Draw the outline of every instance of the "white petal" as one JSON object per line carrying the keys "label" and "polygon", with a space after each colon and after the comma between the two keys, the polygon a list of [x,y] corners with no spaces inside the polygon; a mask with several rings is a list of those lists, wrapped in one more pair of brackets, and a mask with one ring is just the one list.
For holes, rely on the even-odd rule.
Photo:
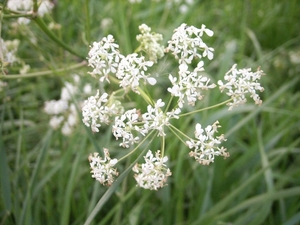
{"label": "white petal", "polygon": [[150,85],[155,85],[157,81],[156,80],[156,79],[152,77],[148,77],[147,80]]}

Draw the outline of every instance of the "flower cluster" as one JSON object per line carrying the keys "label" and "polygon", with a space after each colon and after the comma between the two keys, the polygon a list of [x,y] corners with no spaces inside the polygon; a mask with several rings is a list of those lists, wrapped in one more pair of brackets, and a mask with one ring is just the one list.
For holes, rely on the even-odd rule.
{"label": "flower cluster", "polygon": [[190,139],[190,140],[186,142],[190,149],[195,149],[189,153],[191,157],[195,158],[197,162],[204,165],[208,165],[213,162],[214,162],[214,157],[217,156],[222,156],[225,158],[229,157],[229,154],[223,146],[219,147],[222,141],[226,141],[223,134],[217,137],[214,137],[215,133],[217,133],[217,130],[219,126],[219,122],[217,121],[212,125],[208,125],[204,130],[201,125],[200,123],[196,124],[195,131],[195,137],[197,140]]}
{"label": "flower cluster", "polygon": [[219,80],[218,84],[221,91],[227,90],[226,94],[231,97],[232,101],[228,103],[229,109],[230,111],[234,107],[245,104],[247,100],[245,94],[249,94],[252,99],[254,100],[255,104],[260,105],[262,101],[256,91],[264,92],[264,87],[263,89],[258,81],[262,75],[264,75],[263,71],[259,69],[255,72],[251,72],[251,68],[245,69],[236,69],[236,63],[226,74],[223,79],[228,82],[224,84],[223,81]]}
{"label": "flower cluster", "polygon": [[158,59],[162,58],[164,55],[164,48],[165,47],[158,43],[163,40],[163,36],[161,34],[155,33],[154,32],[150,33],[152,29],[145,24],[143,24],[139,26],[140,33],[142,34],[137,35],[136,39],[140,42],[140,46],[138,48],[139,51],[145,51],[148,56],[150,61],[152,61],[156,63]]}
{"label": "flower cluster", "polygon": [[[78,87],[80,80],[78,74],[73,76],[74,83],[66,82],[61,91],[60,99],[54,100],[46,101],[44,105],[44,112],[49,115],[51,115],[51,118],[49,122],[50,127],[56,130],[60,128],[63,135],[69,136],[73,131],[78,122],[78,117],[77,108],[73,101],[73,97],[79,92]],[[90,94],[90,85],[86,83],[84,90],[86,94]]]}
{"label": "flower cluster", "polygon": [[168,90],[172,96],[178,97],[178,107],[181,108],[183,107],[186,99],[188,104],[194,106],[197,100],[201,100],[203,97],[203,91],[217,87],[215,84],[209,84],[210,80],[209,78],[205,76],[199,75],[198,71],[199,72],[204,70],[203,65],[204,65],[203,61],[200,61],[195,69],[191,73],[188,69],[187,64],[180,64],[179,67],[178,77],[176,76],[169,75],[169,79],[173,86],[168,88]]}
{"label": "flower cluster", "polygon": [[156,190],[159,188],[161,188],[166,185],[167,178],[172,175],[172,174],[169,168],[167,168],[165,163],[169,160],[167,156],[161,157],[160,152],[158,149],[154,156],[150,149],[146,155],[147,156],[144,156],[145,163],[141,164],[137,164],[133,167],[133,171],[137,174],[133,175],[137,182],[137,185],[145,189]]}
{"label": "flower cluster", "polygon": [[113,182],[115,177],[117,177],[119,173],[118,172],[116,168],[114,168],[114,167],[118,161],[117,159],[111,159],[110,157],[109,150],[105,148],[103,149],[104,153],[104,158],[100,157],[99,158],[99,153],[95,152],[95,153],[89,155],[88,159],[90,163],[90,166],[93,179],[94,178],[102,184],[108,186],[110,186]]}
{"label": "flower cluster", "polygon": [[1,49],[0,54],[0,65],[4,66],[2,67],[10,66],[16,64],[21,65],[21,69],[19,71],[20,74],[23,74],[27,72],[30,68],[30,66],[24,63],[21,59],[17,57],[17,53],[16,55],[20,42],[21,41],[17,39],[11,40],[6,40],[4,41],[1,37],[0,40],[0,45]]}
{"label": "flower cluster", "polygon": [[161,108],[166,104],[160,99],[154,104],[154,108],[151,104],[147,106],[147,112],[141,114],[141,111],[134,108],[126,111],[120,116],[116,116],[114,123],[112,126],[112,132],[116,139],[122,138],[122,143],[119,145],[125,148],[129,148],[133,143],[138,143],[140,139],[134,132],[138,133],[144,136],[152,130],[157,130],[159,136],[165,136],[164,127],[169,125],[169,120],[172,118],[180,118],[176,115],[180,113],[180,109],[164,114]]}
{"label": "flower cluster", "polygon": [[83,104],[82,111],[83,121],[86,126],[91,127],[92,131],[95,132],[99,132],[99,129],[98,129],[101,125],[101,123],[109,124],[111,122],[110,119],[111,116],[122,114],[124,109],[123,108],[120,101],[112,99],[114,98],[112,97],[109,102],[108,98],[108,94],[104,93],[100,96],[99,90],[98,90],[96,95],[95,96],[91,96],[86,100],[84,102],[84,106]]}
{"label": "flower cluster", "polygon": [[100,42],[94,42],[88,54],[88,65],[92,67],[94,71],[90,72],[89,72],[92,76],[96,77],[96,75],[100,75],[100,81],[103,83],[104,79],[109,82],[108,77],[109,73],[115,74],[117,70],[120,61],[124,56],[120,54],[118,49],[119,45],[115,43],[114,44],[114,39],[112,35],[108,35],[108,36],[103,38]]}
{"label": "flower cluster", "polygon": [[170,41],[168,41],[167,51],[172,53],[175,57],[178,60],[179,64],[190,64],[193,59],[197,58],[201,59],[202,57],[206,57],[210,60],[214,59],[213,58],[213,53],[214,49],[208,46],[203,42],[202,37],[204,33],[210,37],[213,36],[213,32],[204,25],[200,29],[193,26],[188,26],[184,23],[175,30]]}
{"label": "flower cluster", "polygon": [[[94,42],[89,53],[89,64],[94,70],[90,72],[93,76],[100,75],[100,82],[108,81],[110,85],[108,89],[103,85],[105,91],[101,94],[99,90],[95,96],[91,96],[85,101],[82,109],[83,121],[86,126],[91,127],[92,131],[99,132],[99,127],[104,124],[112,126],[112,133],[116,140],[120,141],[120,147],[128,148],[133,145],[138,144],[129,154],[138,150],[142,143],[153,134],[153,138],[157,137],[162,140],[162,148],[154,154],[149,150],[144,159],[146,163],[134,165],[133,169],[138,186],[147,189],[156,190],[166,185],[167,178],[172,174],[166,163],[168,158],[165,154],[165,142],[167,134],[166,130],[172,132],[191,149],[189,155],[202,165],[208,165],[214,161],[215,156],[229,157],[229,153],[220,145],[225,139],[224,135],[216,136],[219,126],[219,121],[203,129],[201,124],[197,123],[195,129],[195,139],[191,138],[172,124],[172,120],[177,120],[186,115],[183,111],[196,105],[197,101],[204,99],[204,91],[213,89],[218,86],[202,73],[204,69],[204,58],[213,59],[213,48],[208,46],[202,39],[204,35],[210,37],[214,33],[204,25],[198,28],[184,24],[175,29],[170,41],[165,49],[165,54],[169,53],[174,56],[178,66],[177,73],[169,74],[169,86],[164,84],[166,93],[170,95],[166,103],[162,97],[156,101],[147,89],[147,84],[158,85],[160,76],[155,78],[151,76],[152,68],[163,55],[163,47],[159,43],[162,39],[161,35],[151,32],[151,28],[143,23],[139,28],[141,32],[137,37],[140,44],[135,53],[124,56],[120,53],[112,35],[105,37],[98,43]],[[217,81],[221,91],[226,89],[230,99],[221,104],[228,104],[230,109],[245,102],[245,95],[249,94],[257,104],[261,102],[256,90],[264,91],[258,82],[263,71],[252,73],[250,69],[238,70],[234,67],[223,77],[227,83]],[[114,176],[115,170],[108,170],[113,166],[109,160],[103,160],[98,172],[102,177],[102,184],[110,171]],[[139,102],[144,102],[137,108],[136,102],[125,102],[125,99],[140,99]],[[199,112],[204,109],[196,109],[188,114]],[[114,90],[117,84],[118,89]],[[192,65],[196,65],[194,69]]]}
{"label": "flower cluster", "polygon": [[[206,57],[210,60],[214,59],[213,58],[213,53],[214,49],[208,46],[203,42],[202,37],[204,33],[209,37],[213,35],[213,32],[204,25],[199,29],[193,26],[188,26],[185,24],[183,24],[175,30],[170,41],[168,41],[167,51],[174,55],[178,61],[179,65],[179,73],[175,76],[169,73],[169,79],[172,85],[168,90],[172,96],[178,97],[178,107],[182,108],[186,100],[189,105],[194,106],[196,101],[203,99],[203,91],[210,89],[217,87],[215,84],[209,84],[210,80],[208,77],[200,75],[203,70],[204,72],[204,63],[201,58]],[[189,66],[193,60],[199,60],[197,64],[196,68],[190,71]]]}
{"label": "flower cluster", "polygon": [[[7,4],[7,8],[13,11],[15,11],[21,13],[25,13],[32,12],[33,8],[33,0],[8,0]],[[54,6],[53,2],[49,0],[41,0],[39,1],[38,2],[39,7],[37,13],[37,14],[42,17],[46,14],[50,13]],[[18,21],[21,24],[27,24],[31,21],[29,19],[25,18],[19,18]]]}
{"label": "flower cluster", "polygon": [[126,92],[130,89],[138,94],[140,93],[138,89],[140,85],[140,80],[144,80],[145,85],[147,83],[153,85],[156,83],[156,79],[152,77],[149,77],[149,74],[145,74],[148,68],[152,66],[154,62],[150,61],[146,61],[144,57],[143,56],[139,57],[137,53],[132,53],[134,54],[130,54],[123,58],[120,62],[116,73],[116,77],[120,80],[120,86],[123,87]]}

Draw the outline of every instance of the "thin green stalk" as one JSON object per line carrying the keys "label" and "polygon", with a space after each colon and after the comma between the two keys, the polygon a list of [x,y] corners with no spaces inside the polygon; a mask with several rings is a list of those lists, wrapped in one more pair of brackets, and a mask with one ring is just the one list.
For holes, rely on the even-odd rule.
{"label": "thin green stalk", "polygon": [[[118,9],[118,16],[121,28],[122,38],[124,41],[124,50],[126,54],[128,54],[132,52],[132,48],[130,36],[129,32],[128,21],[127,21],[128,19],[125,14],[126,12],[125,1],[123,0],[118,0],[117,4],[118,4],[116,8]],[[121,37],[118,39],[121,40]]]}
{"label": "thin green stalk", "polygon": [[0,78],[5,79],[11,79],[28,78],[37,77],[47,75],[51,75],[60,73],[64,73],[67,71],[77,69],[79,68],[87,65],[87,62],[85,61],[83,61],[81,62],[71,66],[59,69],[53,70],[42,71],[25,74],[16,74],[4,75],[0,75]]}
{"label": "thin green stalk", "polygon": [[33,13],[36,14],[37,14],[38,8],[38,4],[37,0],[33,0]]}
{"label": "thin green stalk", "polygon": [[188,137],[185,133],[181,132],[181,131],[171,124],[170,123],[169,128],[176,137],[177,135],[177,137],[180,141],[186,145],[186,142],[177,134],[179,133],[183,136],[187,138],[188,139],[190,139],[190,137]]}
{"label": "thin green stalk", "polygon": [[229,99],[227,100],[222,102],[214,105],[212,106],[207,107],[192,111],[179,115],[179,117],[181,117],[189,115],[203,111],[218,107],[225,104],[230,102],[231,101],[233,100]]}
{"label": "thin green stalk", "polygon": [[165,136],[162,136],[161,149],[161,157],[164,157],[165,145]]}
{"label": "thin green stalk", "polygon": [[151,96],[146,94],[146,93],[142,88],[138,87],[138,92],[139,90],[140,94],[147,103],[151,105],[154,105],[154,101],[149,97]]}
{"label": "thin green stalk", "polygon": [[[19,220],[20,224],[24,224],[27,219],[31,220],[32,218],[30,214],[29,213],[30,218],[27,218],[28,212],[31,208],[32,203],[33,204],[32,199],[33,201],[32,196],[33,188],[36,184],[36,180],[38,175],[41,171],[40,169],[44,160],[52,134],[52,130],[49,130],[42,141],[41,142],[41,148],[35,164],[35,167],[30,178],[30,179],[25,197],[25,199],[23,203],[22,211]],[[36,147],[40,147],[39,145]]]}
{"label": "thin green stalk", "polygon": [[45,34],[56,43],[74,55],[75,55],[81,58],[81,59],[85,59],[86,57],[87,56],[83,55],[82,54],[75,51],[74,48],[68,45],[61,40],[52,32],[49,29],[42,19],[39,17],[35,17],[31,20],[33,20]]}
{"label": "thin green stalk", "polygon": [[[127,154],[118,160],[118,162],[122,161],[123,160],[135,152],[148,138],[150,136],[156,131],[154,130],[152,130],[137,146],[131,151]],[[155,134],[154,137],[156,136]],[[153,140],[152,138],[151,141]]]}
{"label": "thin green stalk", "polygon": [[90,21],[90,17],[89,4],[89,0],[85,0],[84,9],[85,7],[85,15],[86,13],[85,19],[86,17],[85,22],[85,36],[87,37],[85,37],[88,43],[90,44],[91,40],[91,36]]}

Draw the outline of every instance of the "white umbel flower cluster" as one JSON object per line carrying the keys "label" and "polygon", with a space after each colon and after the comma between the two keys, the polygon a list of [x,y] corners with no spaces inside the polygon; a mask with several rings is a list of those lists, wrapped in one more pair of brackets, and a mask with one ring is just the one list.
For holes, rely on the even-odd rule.
{"label": "white umbel flower cluster", "polygon": [[138,88],[140,85],[140,80],[144,80],[145,85],[147,83],[153,85],[156,83],[156,79],[152,77],[149,77],[149,74],[146,74],[147,69],[153,65],[153,61],[146,61],[144,57],[142,56],[139,57],[137,53],[132,53],[134,54],[130,54],[123,58],[119,64],[118,69],[116,73],[116,77],[120,80],[120,87],[124,88],[127,93],[129,88],[130,89],[134,92],[138,94],[140,94]]}
{"label": "white umbel flower cluster", "polygon": [[108,35],[108,36],[103,38],[100,42],[94,42],[88,54],[88,65],[92,67],[94,71],[90,72],[89,72],[92,76],[96,77],[96,75],[100,75],[100,81],[103,82],[105,81],[110,82],[108,78],[109,74],[116,74],[119,63],[124,56],[119,53],[119,45],[115,43],[114,44],[114,39],[112,35]]}
{"label": "white umbel flower cluster", "polygon": [[[65,84],[61,91],[60,99],[56,100],[49,100],[44,103],[44,112],[51,116],[49,124],[52,129],[56,130],[60,128],[63,135],[67,136],[71,135],[73,131],[78,123],[78,115],[77,108],[73,100],[75,97],[79,103],[77,96],[79,92],[78,86],[80,83],[80,79],[78,75],[73,75],[73,82],[65,82]],[[89,84],[84,85],[85,94],[90,94],[89,89]]]}
{"label": "white umbel flower cluster", "polygon": [[[7,4],[7,8],[11,10],[16,11],[20,13],[29,13],[33,11],[33,0],[8,0]],[[39,0],[38,3],[38,5],[39,7],[37,12],[39,16],[43,17],[46,14],[50,13],[54,6],[53,2],[49,0]],[[31,21],[29,19],[25,18],[19,18],[18,21],[21,24],[27,24]]]}
{"label": "white umbel flower cluster", "polygon": [[77,87],[72,84],[68,82],[65,82],[65,86],[62,88],[61,95],[59,100],[54,100],[46,101],[44,105],[44,110],[46,114],[51,115],[51,117],[49,123],[50,127],[51,127],[55,130],[61,128],[62,134],[66,136],[69,136],[78,122],[78,115],[76,107],[74,103],[72,103],[72,97],[76,94],[78,90]]}
{"label": "white umbel flower cluster", "polygon": [[164,37],[160,34],[153,32],[151,32],[151,28],[146,25],[147,24],[143,24],[139,26],[140,33],[142,34],[137,35],[136,39],[140,42],[140,46],[138,48],[139,51],[145,51],[148,56],[150,61],[156,63],[158,59],[162,58],[164,55],[164,46],[158,42],[162,42],[163,38]]}
{"label": "white umbel flower cluster", "polygon": [[147,106],[147,112],[141,114],[141,110],[133,109],[128,110],[121,115],[115,117],[114,123],[112,126],[112,132],[116,139],[122,138],[122,143],[120,143],[120,146],[128,148],[135,143],[138,143],[140,139],[138,133],[144,136],[152,130],[157,130],[159,136],[165,136],[164,127],[170,125],[169,120],[172,118],[178,119],[178,115],[181,111],[178,109],[173,111],[166,114],[162,111],[162,107],[166,104],[160,99],[154,104],[154,108],[151,104]]}
{"label": "white umbel flower cluster", "polygon": [[[203,42],[202,37],[204,33],[210,37],[213,36],[213,32],[204,25],[200,29],[193,26],[188,26],[184,23],[175,30],[170,41],[168,41],[167,52],[171,52],[175,57],[178,60],[179,64],[191,64],[192,60],[196,58],[201,59],[202,57],[206,57],[210,60],[214,59],[213,58],[213,53],[214,49],[211,47],[209,47]],[[202,52],[203,53],[199,53],[199,51]]]}
{"label": "white umbel flower cluster", "polygon": [[199,71],[200,72],[204,70],[203,65],[204,65],[203,61],[200,61],[197,66],[193,71],[188,71],[188,64],[179,64],[179,70],[178,77],[176,76],[169,75],[169,79],[173,86],[168,88],[168,90],[172,96],[178,97],[178,107],[181,108],[183,107],[186,100],[188,104],[194,106],[197,100],[202,100],[203,96],[203,91],[217,87],[215,84],[210,84],[210,79],[205,76],[199,75]]}
{"label": "white umbel flower cluster", "polygon": [[97,75],[101,77],[99,79],[101,83],[105,81],[109,82],[109,75],[115,75],[118,80],[119,78],[119,86],[124,88],[126,92],[127,91],[131,90],[139,94],[139,92],[137,88],[140,84],[140,80],[143,80],[145,84],[148,83],[153,86],[156,82],[156,78],[150,77],[147,73],[148,68],[152,66],[154,62],[145,60],[145,56],[140,56],[136,53],[129,54],[126,57],[119,53],[119,45],[115,43],[112,35],[107,35],[109,36],[103,38],[100,42],[94,42],[88,54],[88,65],[92,67],[93,71],[88,73],[95,77]]}
{"label": "white umbel flower cluster", "polygon": [[103,185],[107,186],[111,186],[114,180],[118,175],[119,174],[116,168],[114,168],[114,167],[118,161],[117,159],[111,159],[110,157],[109,150],[105,148],[103,149],[104,153],[104,158],[100,157],[99,153],[95,152],[95,153],[89,155],[88,159],[90,163],[90,166],[93,179],[94,178],[98,181]]}
{"label": "white umbel flower cluster", "polygon": [[[215,84],[210,84],[210,79],[200,73],[204,71],[204,63],[201,58],[206,57],[210,60],[214,59],[213,58],[213,53],[214,49],[206,45],[202,39],[203,33],[210,37],[214,33],[204,25],[199,29],[193,26],[188,26],[185,24],[183,24],[175,30],[170,41],[168,41],[168,45],[166,51],[172,53],[178,61],[179,65],[179,72],[175,76],[169,73],[169,80],[171,81],[172,87],[169,87],[168,90],[172,96],[178,97],[178,108],[183,108],[185,101],[190,105],[194,106],[197,100],[201,100],[203,97],[203,91],[217,87]],[[192,70],[189,69],[189,65],[195,60],[199,60],[196,67]]]}
{"label": "white umbel flower cluster", "polygon": [[[203,99],[205,91],[210,90],[216,87],[204,73],[204,57],[212,61],[214,49],[210,47],[202,40],[203,36],[211,37],[214,33],[203,24],[200,29],[183,24],[175,30],[164,52],[173,55],[178,65],[177,73],[169,74],[170,87],[164,86],[165,90],[154,94],[155,100],[152,95],[153,91],[148,90],[146,84],[155,85],[161,76],[151,77],[152,66],[163,56],[163,48],[159,43],[162,39],[161,35],[151,32],[151,28],[144,24],[139,27],[141,32],[137,37],[140,44],[135,53],[124,56],[119,53],[119,46],[115,43],[112,35],[102,39],[99,43],[94,43],[89,53],[89,65],[93,67],[92,75],[100,77],[101,82],[108,81],[112,83],[109,87],[102,85],[104,91],[88,98],[84,103],[82,110],[83,122],[95,132],[99,132],[99,127],[103,124],[111,124],[113,137],[120,142],[119,146],[129,148],[136,144],[135,148],[120,160],[126,157],[138,149],[152,134],[161,139],[162,148],[154,154],[150,149],[144,157],[145,163],[135,165],[133,169],[138,186],[146,189],[157,190],[166,185],[167,178],[172,175],[166,164],[168,157],[164,155],[166,137],[171,132],[188,146],[190,150],[189,155],[201,164],[206,165],[213,163],[216,156],[230,157],[221,143],[226,140],[224,135],[216,136],[219,126],[219,121],[204,128],[197,122],[195,129],[195,138],[191,138],[173,124],[173,119],[179,119],[192,113],[198,112],[205,109],[196,109],[190,112],[185,111],[196,105],[197,101]],[[228,103],[231,108],[245,102],[245,94],[249,94],[257,104],[262,103],[256,91],[264,91],[258,82],[262,71],[252,73],[250,69],[238,70],[234,66],[225,76],[225,85],[222,81],[218,82],[219,88],[232,98],[232,102],[226,101],[215,106]],[[101,166],[101,183],[105,183],[108,177],[116,174],[116,170],[109,170],[114,165],[109,163],[110,157],[106,156]],[[164,91],[169,94],[169,102],[164,102],[164,98],[156,97]],[[132,100],[127,103],[127,99]]]}
{"label": "white umbel flower cluster", "polygon": [[144,188],[144,189],[157,190],[162,187],[166,185],[167,178],[172,175],[172,174],[169,168],[167,168],[166,163],[168,161],[168,157],[167,156],[161,157],[160,152],[160,150],[157,150],[154,156],[150,149],[146,155],[147,156],[144,156],[145,163],[141,164],[137,164],[133,167],[133,171],[137,174],[133,175],[137,182],[137,186]]}
{"label": "white umbel flower cluster", "polygon": [[138,136],[134,136],[133,131],[135,130],[139,130],[139,127],[137,126],[139,118],[139,111],[135,109],[130,109],[132,110],[127,110],[123,115],[115,117],[115,121],[112,127],[112,131],[117,141],[120,138],[122,138],[122,143],[119,145],[128,149],[131,143],[131,145],[138,142],[139,141],[139,137]]}
{"label": "white umbel flower cluster", "polygon": [[201,125],[200,123],[196,124],[195,131],[195,137],[197,140],[190,139],[190,140],[186,142],[190,149],[195,149],[189,153],[191,157],[195,158],[197,162],[204,165],[208,165],[213,162],[214,162],[214,157],[217,156],[223,156],[224,158],[229,157],[229,154],[223,146],[219,147],[222,141],[226,141],[223,134],[217,137],[214,137],[215,133],[217,133],[217,130],[219,126],[219,122],[217,121],[212,125],[208,125],[204,130]]}
{"label": "white umbel flower cluster", "polygon": [[82,109],[82,114],[83,118],[82,120],[86,126],[91,127],[92,131],[95,132],[99,132],[99,127],[100,127],[102,123],[107,124],[108,124],[112,121],[109,119],[113,116],[118,115],[123,113],[123,107],[122,107],[120,102],[116,100],[109,102],[108,95],[107,93],[103,93],[100,97],[100,93],[98,89],[96,96],[91,96],[86,100],[84,102]]}
{"label": "white umbel flower cluster", "polygon": [[235,64],[226,74],[223,79],[228,82],[223,84],[223,81],[219,80],[218,83],[221,92],[226,91],[226,94],[231,97],[232,101],[227,104],[229,106],[229,110],[240,105],[245,104],[247,100],[246,95],[250,95],[250,97],[254,100],[255,104],[260,105],[262,101],[256,91],[264,92],[264,88],[260,85],[259,81],[262,75],[264,75],[263,71],[258,68],[257,72],[252,72],[250,68],[246,69],[236,69],[237,65]]}

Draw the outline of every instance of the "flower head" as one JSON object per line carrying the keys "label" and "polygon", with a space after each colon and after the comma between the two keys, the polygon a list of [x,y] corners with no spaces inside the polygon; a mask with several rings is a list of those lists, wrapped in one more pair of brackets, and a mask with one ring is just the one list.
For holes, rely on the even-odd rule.
{"label": "flower head", "polygon": [[82,110],[83,121],[86,126],[91,127],[92,131],[95,132],[99,132],[99,127],[100,127],[102,123],[108,124],[111,122],[110,119],[111,116],[116,115],[120,113],[123,113],[123,108],[118,101],[115,101],[109,102],[108,95],[107,93],[103,93],[100,97],[99,89],[96,95],[95,96],[91,96],[86,100],[85,100],[83,105]]}
{"label": "flower head", "polygon": [[[7,3],[7,7],[8,9],[22,13],[26,13],[32,11],[33,5],[33,1],[31,0],[9,0]],[[38,3],[39,7],[37,12],[39,16],[43,17],[46,14],[50,13],[54,6],[54,4],[52,1],[48,0],[39,0]],[[26,24],[30,22],[30,20],[26,18],[22,18],[22,17],[18,19],[18,22],[22,24]]]}
{"label": "flower head", "polygon": [[137,164],[133,167],[133,171],[137,174],[133,175],[137,182],[137,185],[145,189],[156,190],[166,185],[167,178],[172,174],[169,168],[167,168],[165,163],[167,162],[168,158],[167,156],[161,157],[160,154],[160,150],[157,151],[154,156],[150,149],[146,155],[145,157],[144,155],[145,163],[141,164]]}
{"label": "flower head", "polygon": [[151,28],[146,25],[147,24],[143,24],[139,26],[139,27],[141,34],[137,35],[136,39],[140,42],[140,46],[138,48],[139,51],[144,51],[148,56],[150,61],[152,61],[156,63],[158,59],[162,58],[164,55],[164,46],[160,45],[159,42],[163,41],[163,36],[154,32],[151,32]]}
{"label": "flower head", "polygon": [[147,69],[153,65],[153,61],[146,61],[144,56],[139,57],[137,53],[133,53],[128,55],[121,60],[119,64],[118,69],[116,73],[117,78],[120,80],[120,86],[124,88],[127,92],[129,88],[130,89],[136,93],[139,94],[138,88],[140,85],[140,80],[144,80],[144,83],[148,83],[152,85],[154,85],[156,82],[155,78],[151,77],[149,77],[149,74],[146,74]]}
{"label": "flower head", "polygon": [[261,91],[259,92],[265,91],[258,81],[264,73],[259,69],[255,72],[251,72],[251,68],[245,69],[236,69],[236,63],[226,74],[224,78],[227,83],[222,83],[224,82],[219,79],[218,84],[221,91],[227,90],[226,94],[232,98],[232,102],[228,103],[229,109],[230,111],[234,107],[244,104],[247,100],[245,96],[249,94],[251,98],[255,101],[255,104],[260,105],[262,101],[256,91]]}
{"label": "flower head", "polygon": [[199,75],[198,71],[199,72],[204,70],[203,65],[204,65],[203,61],[200,61],[194,71],[188,71],[188,64],[179,64],[179,70],[178,77],[173,77],[170,73],[169,78],[173,86],[168,88],[168,90],[172,96],[178,97],[178,104],[179,108],[182,108],[184,103],[187,101],[188,104],[194,106],[197,100],[201,100],[203,97],[203,91],[216,87],[216,84],[209,84],[210,80],[209,78],[205,76]]}
{"label": "flower head", "polygon": [[[206,57],[210,60],[214,59],[213,58],[213,53],[214,49],[208,46],[203,42],[202,37],[204,33],[209,36],[213,36],[213,32],[204,25],[199,29],[193,26],[188,26],[184,23],[176,29],[175,29],[171,39],[168,43],[167,49],[166,50],[172,53],[179,62],[179,64],[184,64],[182,63],[190,64],[194,58],[199,58]],[[200,50],[203,53],[199,53]]]}
{"label": "flower head", "polygon": [[103,82],[105,80],[109,82],[108,77],[109,73],[116,73],[118,66],[120,61],[124,56],[120,54],[118,50],[119,46],[118,44],[114,43],[114,39],[112,35],[107,35],[109,36],[102,38],[103,39],[99,42],[94,42],[88,54],[88,65],[92,67],[94,71],[90,72],[89,72],[92,76],[96,77],[96,75],[100,75],[100,81]]}
{"label": "flower head", "polygon": [[161,108],[166,104],[161,100],[163,99],[158,99],[154,106],[150,105],[147,106],[147,112],[145,112],[142,116],[144,124],[144,129],[149,131],[150,130],[155,130],[159,131],[159,136],[164,136],[166,135],[164,131],[164,126],[169,126],[169,119],[174,115],[172,114],[165,115]]}
{"label": "flower head", "polygon": [[99,158],[99,153],[96,152],[92,154],[90,154],[88,159],[90,163],[90,166],[93,179],[94,178],[102,184],[102,185],[109,186],[113,183],[115,177],[117,177],[119,173],[118,172],[116,168],[114,168],[114,167],[118,161],[117,159],[111,159],[109,154],[109,150],[105,148],[103,149],[104,153],[104,158],[100,157]]}
{"label": "flower head", "polygon": [[212,125],[210,125],[203,129],[200,123],[196,124],[195,136],[197,140],[190,139],[190,140],[186,142],[190,149],[195,149],[189,153],[191,157],[195,158],[197,162],[204,165],[208,165],[212,162],[214,162],[214,157],[217,156],[222,156],[225,158],[229,156],[229,153],[226,152],[226,148],[222,147],[219,147],[222,141],[225,141],[224,135],[221,135],[217,137],[213,137],[217,130],[219,126],[220,128],[218,120]]}
{"label": "flower head", "polygon": [[134,136],[133,131],[135,130],[139,130],[138,126],[136,125],[139,119],[139,114],[138,110],[134,109],[130,109],[132,110],[127,110],[124,114],[120,116],[116,116],[115,119],[112,129],[113,134],[117,141],[120,137],[124,141],[119,145],[126,148],[129,148],[129,144],[133,144],[138,142],[139,141],[139,137],[138,136]]}

